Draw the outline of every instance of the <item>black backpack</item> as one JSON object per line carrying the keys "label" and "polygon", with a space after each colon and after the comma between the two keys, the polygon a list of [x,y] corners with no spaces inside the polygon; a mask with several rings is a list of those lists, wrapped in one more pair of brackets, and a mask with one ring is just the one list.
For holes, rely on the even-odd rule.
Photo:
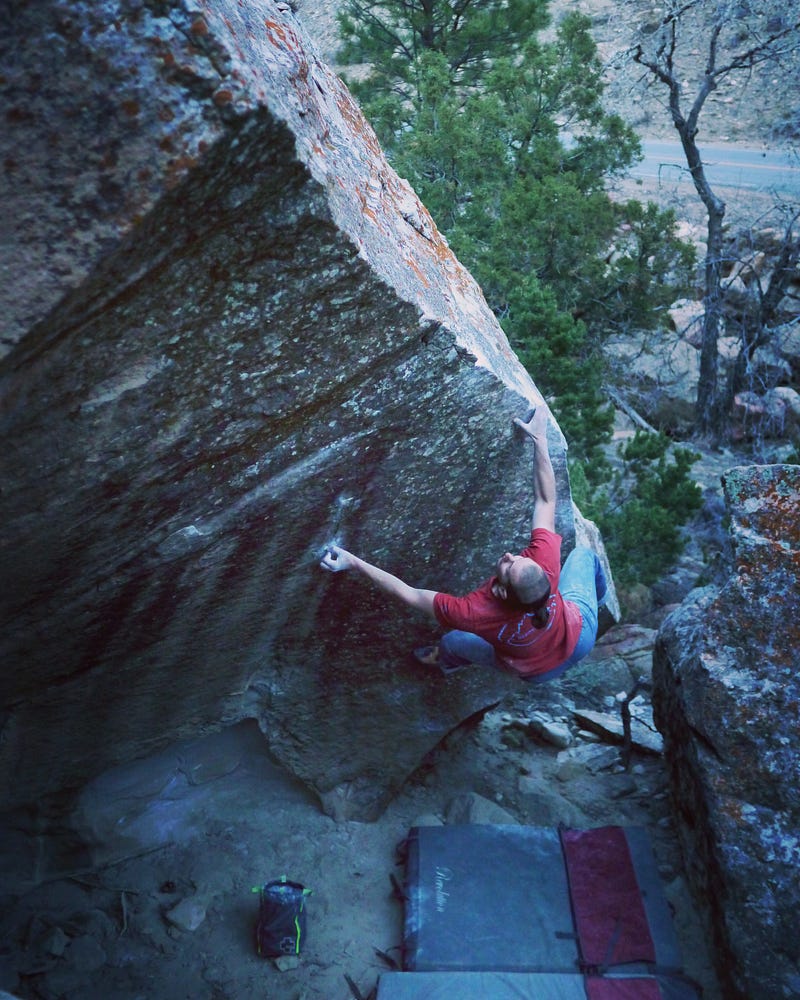
{"label": "black backpack", "polygon": [[258,954],[263,957],[277,957],[289,955],[299,955],[306,938],[306,921],[305,898],[312,892],[301,884],[287,880],[285,875],[278,880],[274,880],[252,890],[260,894],[259,915],[256,930],[256,943]]}

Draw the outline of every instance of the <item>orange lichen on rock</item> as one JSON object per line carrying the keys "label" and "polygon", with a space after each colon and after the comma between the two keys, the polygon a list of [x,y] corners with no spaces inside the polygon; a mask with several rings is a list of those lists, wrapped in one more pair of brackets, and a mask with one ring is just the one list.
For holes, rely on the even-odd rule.
{"label": "orange lichen on rock", "polygon": [[341,88],[337,96],[337,105],[342,115],[353,135],[358,137],[365,145],[371,154],[377,157],[383,157],[383,151],[374,131],[346,89]]}
{"label": "orange lichen on rock", "polygon": [[405,260],[416,274],[420,280],[426,287],[430,287],[430,282],[425,274],[412,256],[406,256]]}
{"label": "orange lichen on rock", "polygon": [[197,158],[187,153],[184,153],[169,161],[166,172],[165,183],[167,189],[171,189],[177,186],[183,179],[188,172],[197,166]]}
{"label": "orange lichen on rock", "polygon": [[296,52],[301,50],[300,40],[295,32],[287,29],[285,25],[269,18],[265,18],[264,23],[268,33],[270,42],[274,45],[278,45],[282,48]]}

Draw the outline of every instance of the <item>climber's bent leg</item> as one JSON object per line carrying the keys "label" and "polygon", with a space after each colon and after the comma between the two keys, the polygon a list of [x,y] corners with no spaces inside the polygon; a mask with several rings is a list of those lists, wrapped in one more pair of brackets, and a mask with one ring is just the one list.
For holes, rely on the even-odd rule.
{"label": "climber's bent leg", "polygon": [[483,666],[497,667],[494,649],[490,643],[474,633],[458,630],[454,630],[445,634],[439,642],[439,661],[447,667],[452,668],[464,667],[471,664]]}
{"label": "climber's bent leg", "polygon": [[584,547],[577,547],[570,554],[565,562],[560,575],[559,590],[563,598],[578,605],[582,619],[582,629],[576,646],[569,658],[565,662],[555,669],[531,678],[533,683],[542,683],[559,677],[570,667],[586,656],[592,649],[596,640],[598,627],[598,605],[605,597],[607,586],[605,575],[599,559],[592,550]]}

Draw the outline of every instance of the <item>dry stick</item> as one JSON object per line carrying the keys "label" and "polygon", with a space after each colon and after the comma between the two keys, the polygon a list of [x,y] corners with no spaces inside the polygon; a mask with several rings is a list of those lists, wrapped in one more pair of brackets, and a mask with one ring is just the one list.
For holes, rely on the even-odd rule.
{"label": "dry stick", "polygon": [[383,960],[390,969],[397,971],[400,969],[399,963],[386,952],[374,946],[374,951],[377,956]]}
{"label": "dry stick", "polygon": [[122,926],[119,936],[120,937],[126,932],[128,925],[128,919],[126,895],[124,889],[121,893]]}
{"label": "dry stick", "polygon": [[642,429],[652,433],[658,433],[658,431],[650,424],[626,401],[614,390],[606,386],[605,391],[615,406],[623,412],[629,417]]}
{"label": "dry stick", "polygon": [[621,755],[623,765],[626,771],[629,769],[632,746],[631,722],[630,703],[641,688],[649,686],[645,677],[639,677],[636,682],[621,704],[621,714],[623,729],[623,747]]}
{"label": "dry stick", "polygon": [[[175,842],[170,841],[140,850],[124,857],[112,860],[96,866],[78,869],[70,873],[64,873],[54,874],[37,884],[37,887],[59,881],[74,881],[92,888],[108,891],[122,891],[121,887],[106,886],[96,883],[89,879],[84,878],[120,865],[175,846]],[[125,891],[136,894],[136,891],[126,887]]]}
{"label": "dry stick", "polygon": [[354,1000],[365,1000],[357,985],[347,973],[343,973],[350,989]]}
{"label": "dry stick", "polygon": [[[79,885],[82,885],[95,890],[111,892],[127,892],[137,896],[139,890],[134,890],[127,887],[112,886],[106,885],[99,881],[81,877],[76,875],[61,876],[67,881],[71,881]],[[59,880],[59,877],[47,881]]]}

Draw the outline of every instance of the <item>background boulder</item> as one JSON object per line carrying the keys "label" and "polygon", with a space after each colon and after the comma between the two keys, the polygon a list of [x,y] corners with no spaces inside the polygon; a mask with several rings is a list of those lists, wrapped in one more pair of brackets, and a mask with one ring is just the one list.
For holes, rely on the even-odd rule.
{"label": "background boulder", "polygon": [[798,739],[800,735],[800,609],[800,466],[735,467],[724,475],[723,484],[731,521],[734,561],[729,580],[721,589],[710,587],[694,591],[663,623],[656,642],[653,670],[655,719],[665,738],[674,802],[689,875],[697,896],[711,915],[725,997],[768,1000],[800,993],[800,954],[795,917],[800,907],[800,806],[798,802]]}

